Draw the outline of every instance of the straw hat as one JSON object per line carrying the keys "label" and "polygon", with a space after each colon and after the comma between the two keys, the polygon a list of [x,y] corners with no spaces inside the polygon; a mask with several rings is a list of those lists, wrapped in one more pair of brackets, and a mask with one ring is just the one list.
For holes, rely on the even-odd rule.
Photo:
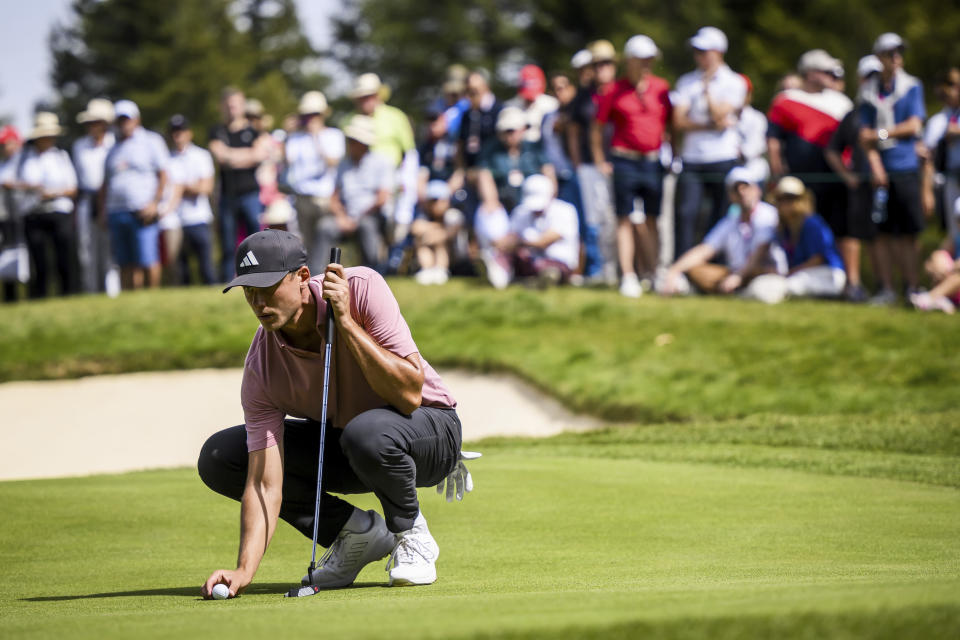
{"label": "straw hat", "polygon": [[33,128],[27,137],[28,141],[40,138],[59,136],[62,132],[57,115],[49,112],[40,112],[36,114]]}
{"label": "straw hat", "polygon": [[359,76],[356,80],[353,87],[348,94],[351,99],[356,99],[381,93],[382,83],[379,77],[374,73],[366,73]]}
{"label": "straw hat", "polygon": [[617,57],[616,50],[609,40],[601,39],[590,43],[587,47],[587,51],[591,54],[591,58],[592,62],[612,61],[616,61]]}
{"label": "straw hat", "polygon": [[329,107],[327,100],[322,92],[318,91],[308,91],[302,97],[298,106],[298,112],[300,115],[323,114],[325,115],[328,111]]}
{"label": "straw hat", "polygon": [[344,134],[346,138],[354,140],[368,146],[373,146],[377,140],[377,135],[374,120],[368,116],[360,115],[355,115],[349,122],[344,129]]}
{"label": "straw hat", "polygon": [[78,123],[83,124],[100,121],[108,123],[112,123],[114,119],[114,107],[111,101],[101,98],[96,98],[89,101],[87,105],[86,110],[79,113],[76,118]]}

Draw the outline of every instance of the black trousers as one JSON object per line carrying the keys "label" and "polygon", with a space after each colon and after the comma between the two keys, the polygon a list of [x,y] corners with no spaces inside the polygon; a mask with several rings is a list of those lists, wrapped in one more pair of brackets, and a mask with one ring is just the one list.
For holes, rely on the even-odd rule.
{"label": "black trousers", "polygon": [[34,272],[29,285],[29,294],[31,298],[42,298],[48,294],[49,267],[48,246],[52,246],[59,282],[59,295],[74,294],[73,243],[73,214],[37,212],[25,215],[25,234]]}
{"label": "black trousers", "polygon": [[[318,543],[329,547],[349,518],[355,507],[330,493],[349,494],[374,493],[381,503],[388,529],[395,533],[411,529],[419,509],[416,488],[436,485],[451,472],[459,459],[461,440],[461,425],[455,410],[423,407],[406,416],[389,407],[368,410],[352,419],[343,430],[328,428],[325,442]],[[283,494],[280,517],[306,536],[312,539],[320,436],[320,425],[316,421],[287,419],[284,428],[284,463]],[[244,491],[248,464],[245,427],[241,424],[213,434],[202,447],[198,462],[198,471],[205,484],[218,493],[239,501]]]}

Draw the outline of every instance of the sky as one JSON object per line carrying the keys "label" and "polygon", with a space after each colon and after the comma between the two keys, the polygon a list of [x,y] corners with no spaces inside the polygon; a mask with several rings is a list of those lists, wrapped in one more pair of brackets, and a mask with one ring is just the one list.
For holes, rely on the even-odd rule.
{"label": "sky", "polygon": [[[27,2],[4,2],[3,20],[0,20],[0,116],[9,117],[22,133],[30,128],[33,108],[36,103],[53,96],[50,78],[52,62],[48,47],[48,34],[57,21],[64,22],[70,15],[70,0],[31,0]],[[337,7],[338,2],[327,0],[295,0],[304,30],[316,48],[325,48],[329,43],[331,34],[327,17]]]}

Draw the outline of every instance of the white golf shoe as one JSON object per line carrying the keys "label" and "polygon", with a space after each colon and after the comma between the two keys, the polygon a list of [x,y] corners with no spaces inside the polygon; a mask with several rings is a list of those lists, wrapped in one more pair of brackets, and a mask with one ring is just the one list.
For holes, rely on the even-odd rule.
{"label": "white golf shoe", "polygon": [[352,531],[350,522],[343,528],[321,559],[317,568],[313,573],[311,581],[309,576],[304,576],[301,581],[304,586],[312,585],[325,589],[345,587],[352,584],[363,567],[388,555],[396,544],[395,536],[387,529],[384,519],[376,512],[371,510],[366,512],[370,517],[372,522],[366,531]]}
{"label": "white golf shoe", "polygon": [[412,529],[396,534],[396,545],[387,564],[390,586],[428,585],[436,581],[437,576],[435,564],[439,554],[439,547],[430,533],[425,519],[422,514],[418,514]]}

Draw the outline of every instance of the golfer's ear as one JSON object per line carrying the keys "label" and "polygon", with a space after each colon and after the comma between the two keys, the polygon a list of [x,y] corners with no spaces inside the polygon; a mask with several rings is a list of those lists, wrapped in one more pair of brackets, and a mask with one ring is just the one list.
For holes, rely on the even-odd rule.
{"label": "golfer's ear", "polygon": [[301,286],[306,286],[311,276],[311,274],[308,266],[304,265],[299,268],[295,273],[295,278],[300,282]]}

